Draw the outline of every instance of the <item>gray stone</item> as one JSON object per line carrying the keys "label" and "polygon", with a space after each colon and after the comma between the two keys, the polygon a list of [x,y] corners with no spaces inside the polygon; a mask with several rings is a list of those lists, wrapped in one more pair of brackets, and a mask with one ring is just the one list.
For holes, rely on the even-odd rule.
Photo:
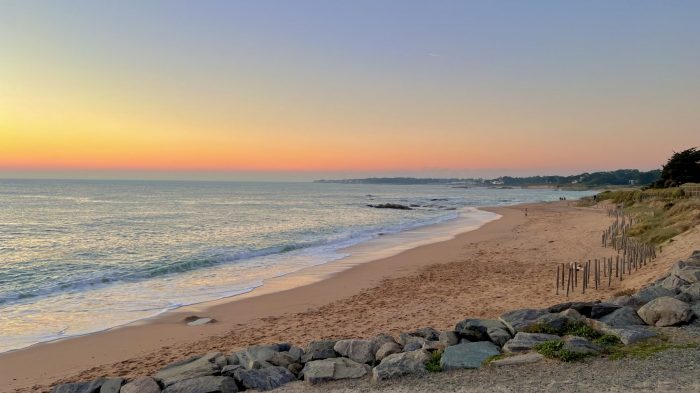
{"label": "gray stone", "polygon": [[175,363],[161,370],[153,376],[155,379],[160,380],[165,387],[186,379],[213,375],[220,371],[220,368],[212,362],[221,354],[219,353],[211,353],[194,360],[188,359],[190,361],[183,363]]}
{"label": "gray stone", "polygon": [[645,326],[633,326],[633,325],[622,327],[612,327],[600,321],[592,319],[587,319],[586,324],[593,329],[601,333],[613,335],[617,337],[623,344],[627,345],[635,343],[657,335],[656,333]]}
{"label": "gray stone", "polygon": [[692,303],[700,300],[700,283],[694,283],[682,289],[682,292],[690,297]]}
{"label": "gray stone", "polygon": [[403,352],[411,352],[416,351],[422,349],[426,342],[424,339],[423,341],[419,342],[413,342],[406,344],[403,348]]}
{"label": "gray stone", "polygon": [[388,343],[396,343],[396,341],[393,336],[390,335],[385,333],[381,333],[371,340],[375,352],[385,344]]}
{"label": "gray stone", "polygon": [[700,281],[700,262],[690,260],[684,261],[679,261],[675,263],[672,266],[670,271],[671,275],[675,275],[680,279],[688,283],[695,283]]}
{"label": "gray stone", "polygon": [[378,362],[382,360],[389,355],[402,352],[402,349],[400,345],[394,342],[387,342],[380,347],[376,353],[375,357]]}
{"label": "gray stone", "polygon": [[641,306],[657,298],[662,297],[671,297],[675,296],[679,292],[658,286],[651,286],[642,289],[632,296],[635,301]]}
{"label": "gray stone", "polygon": [[[270,367],[272,358],[280,351],[280,344],[272,344],[270,345],[258,345],[249,347],[244,350],[237,353],[237,356],[239,360],[239,364],[248,369],[256,369]],[[284,349],[289,349],[286,345]]]}
{"label": "gray stone", "polygon": [[691,319],[693,314],[688,304],[671,297],[661,297],[651,301],[643,306],[638,310],[638,314],[644,322],[650,325],[660,327],[677,325],[687,322]]}
{"label": "gray stone", "polygon": [[364,377],[368,374],[371,368],[368,365],[359,363],[347,358],[328,358],[330,359],[319,360],[308,362],[302,371],[306,383],[313,384],[333,380],[352,379]]}
{"label": "gray stone", "polygon": [[422,337],[413,335],[409,333],[400,333],[399,338],[399,343],[404,346],[405,346],[409,344],[418,343],[422,346],[425,343],[426,339]]}
{"label": "gray stone", "polygon": [[161,391],[160,387],[154,379],[150,377],[142,377],[128,383],[121,387],[120,393],[160,393]]}
{"label": "gray stone", "polygon": [[628,307],[636,309],[641,305],[638,300],[630,296],[625,295],[623,296],[619,296],[609,300],[609,303],[618,305],[622,307]]}
{"label": "gray stone", "polygon": [[375,367],[372,371],[372,380],[376,382],[405,375],[414,374],[422,374],[427,372],[425,365],[430,359],[430,352],[421,349],[415,351],[398,353],[390,355],[383,359],[380,364]]}
{"label": "gray stone", "polygon": [[674,296],[674,299],[676,299],[686,303],[692,303],[693,301],[693,297],[688,294],[684,292],[682,292]]}
{"label": "gray stone", "polygon": [[99,393],[99,390],[106,380],[104,379],[99,379],[94,381],[88,382],[83,382],[63,384],[54,387],[51,392],[54,393]]}
{"label": "gray stone", "polygon": [[453,331],[442,331],[439,336],[438,341],[442,343],[447,347],[454,345],[457,345],[459,342],[459,338],[457,334]]}
{"label": "gray stone", "polygon": [[609,303],[597,303],[592,306],[590,317],[594,319],[599,319],[613,312],[621,307],[620,305]]}
{"label": "gray stone", "polygon": [[547,313],[547,310],[529,309],[520,309],[504,313],[499,319],[508,329],[513,335],[527,327],[533,324],[536,319]]}
{"label": "gray stone", "polygon": [[298,362],[299,358],[292,355],[288,352],[276,352],[269,361],[272,365],[283,367],[285,368],[292,364]]}
{"label": "gray stone", "polygon": [[275,366],[271,366],[263,369],[238,369],[234,372],[235,378],[241,385],[247,389],[255,389],[261,391],[271,390],[279,387],[289,382],[296,380],[296,377],[287,368]]}
{"label": "gray stone", "polygon": [[500,346],[501,346],[511,338],[511,334],[509,333],[508,329],[503,323],[498,320],[467,319],[458,323],[455,328],[455,332],[461,337],[465,338],[471,341],[491,341]]}
{"label": "gray stone", "polygon": [[234,377],[235,376],[235,372],[240,369],[244,369],[244,367],[240,365],[228,365],[224,367],[223,367],[221,371],[221,375],[226,376]]}
{"label": "gray stone", "polygon": [[295,362],[300,362],[304,354],[304,350],[301,348],[294,346],[292,346],[288,351],[288,352],[295,360]]}
{"label": "gray stone", "polygon": [[689,282],[682,279],[674,274],[671,274],[657,285],[660,287],[674,291],[680,291],[681,288],[689,284]]}
{"label": "gray stone", "polygon": [[533,363],[541,361],[544,357],[540,354],[536,352],[532,352],[508,357],[496,360],[488,364],[495,366],[507,366],[524,364]]}
{"label": "gray stone", "polygon": [[535,345],[546,341],[557,340],[562,340],[559,336],[549,334],[520,332],[515,335],[515,337],[506,343],[503,347],[503,352],[520,352],[532,350]]}
{"label": "gray stone", "polygon": [[448,370],[470,368],[480,368],[485,360],[492,356],[500,354],[500,349],[493,343],[485,341],[481,341],[455,345],[447,348],[443,353],[440,363],[443,370]]}
{"label": "gray stone", "polygon": [[105,381],[101,387],[99,393],[119,393],[122,386],[124,382],[124,378],[110,378]]}
{"label": "gray stone", "polygon": [[334,348],[336,341],[332,340],[319,340],[310,342],[305,349],[302,358],[303,363],[305,363],[314,360],[320,360],[329,358],[333,358],[337,357],[337,354],[333,348]]}
{"label": "gray stone", "polygon": [[523,327],[521,331],[530,332],[530,331],[539,332],[534,329],[541,329],[541,331],[550,332],[563,333],[569,325],[576,323],[576,320],[560,313],[547,313],[537,318],[534,322],[527,326]]}
{"label": "gray stone", "polygon": [[199,326],[211,323],[213,323],[213,319],[211,318],[200,318],[193,321],[187,323],[188,326]]}
{"label": "gray stone", "polygon": [[218,376],[203,376],[180,381],[166,388],[163,392],[166,393],[234,393],[238,392],[238,388],[234,379],[230,377]]}
{"label": "gray stone", "polygon": [[585,316],[590,318],[592,307],[599,302],[565,302],[567,303],[562,303],[548,307],[546,311],[550,313],[559,313],[563,311],[568,309],[572,309]]}
{"label": "gray stone", "polygon": [[627,307],[622,307],[602,317],[600,321],[610,326],[614,327],[618,327],[634,325],[645,325],[644,321],[640,318],[637,313],[633,308]]}
{"label": "gray stone", "polygon": [[439,338],[439,332],[433,328],[431,327],[425,327],[412,332],[410,335],[424,338],[425,340],[434,341],[438,340]]}
{"label": "gray stone", "polygon": [[215,358],[213,363],[222,368],[227,365],[228,365],[228,360],[226,356],[221,355],[216,358]]}
{"label": "gray stone", "polygon": [[567,309],[558,313],[574,321],[585,322],[586,317],[584,316],[574,309]]}
{"label": "gray stone", "polygon": [[564,336],[564,342],[563,349],[576,353],[586,355],[592,355],[600,353],[603,349],[597,345],[592,343],[588,340],[584,338],[575,336]]}
{"label": "gray stone", "polygon": [[[301,371],[302,372],[304,366],[302,364],[298,363],[293,363],[286,368],[296,376],[300,376]],[[304,375],[302,374],[301,374],[302,377]]]}
{"label": "gray stone", "polygon": [[372,341],[368,340],[349,339],[349,340],[338,340],[334,346],[335,352],[352,360],[359,363],[372,363],[375,359],[374,353],[376,350]]}
{"label": "gray stone", "polygon": [[445,349],[446,347],[444,344],[438,341],[426,341],[421,348],[430,352],[441,351]]}
{"label": "gray stone", "polygon": [[693,312],[696,317],[696,318],[700,319],[700,301],[694,303],[689,307],[691,307],[691,311]]}

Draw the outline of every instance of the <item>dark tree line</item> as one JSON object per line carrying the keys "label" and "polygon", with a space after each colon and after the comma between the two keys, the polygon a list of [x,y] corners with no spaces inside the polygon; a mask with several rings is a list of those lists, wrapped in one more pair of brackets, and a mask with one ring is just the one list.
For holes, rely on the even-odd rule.
{"label": "dark tree line", "polygon": [[700,151],[695,147],[683,151],[674,153],[663,167],[659,179],[653,183],[654,187],[658,188],[675,187],[685,183],[700,183]]}

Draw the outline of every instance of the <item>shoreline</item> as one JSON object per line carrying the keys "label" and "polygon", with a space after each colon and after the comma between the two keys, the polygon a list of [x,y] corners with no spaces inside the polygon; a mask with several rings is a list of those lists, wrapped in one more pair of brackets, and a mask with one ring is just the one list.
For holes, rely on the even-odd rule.
{"label": "shoreline", "polygon": [[[548,271],[559,263],[600,255],[599,231],[610,223],[604,209],[571,207],[567,202],[549,202],[487,209],[502,215],[501,219],[487,223],[478,229],[459,234],[452,239],[415,247],[392,256],[353,266],[319,281],[274,293],[238,296],[207,308],[179,309],[145,324],[127,326],[100,333],[42,344],[0,355],[0,367],[9,376],[2,387],[8,391],[45,391],[49,384],[111,375],[134,376],[145,375],[172,361],[212,350],[227,352],[252,344],[288,341],[301,345],[313,339],[371,336],[381,332],[394,333],[423,326],[446,328],[458,317],[493,317],[506,310],[521,306],[539,306],[564,301],[563,296],[555,297]],[[182,320],[187,316],[201,311],[220,322],[196,327],[187,327]],[[605,298],[621,287],[572,295],[571,300]],[[664,254],[657,264],[660,269],[675,257],[673,250],[664,248]],[[675,247],[679,253],[689,246],[680,240]],[[651,267],[643,276],[654,277]],[[529,217],[522,214],[525,206],[529,208]]]}

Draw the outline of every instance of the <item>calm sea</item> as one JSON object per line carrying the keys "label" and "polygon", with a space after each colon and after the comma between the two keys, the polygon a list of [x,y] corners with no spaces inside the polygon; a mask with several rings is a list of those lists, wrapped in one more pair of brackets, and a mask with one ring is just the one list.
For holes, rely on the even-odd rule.
{"label": "calm sea", "polygon": [[[268,279],[348,256],[342,249],[384,235],[464,217],[486,221],[489,216],[473,207],[555,200],[562,196],[574,199],[591,193],[547,190],[491,189],[462,189],[445,186],[405,186],[286,183],[100,181],[0,180],[0,352],[24,347],[39,342],[98,331],[155,315],[178,307],[248,292],[261,285]],[[374,209],[366,205],[389,202],[415,205],[415,210]]]}

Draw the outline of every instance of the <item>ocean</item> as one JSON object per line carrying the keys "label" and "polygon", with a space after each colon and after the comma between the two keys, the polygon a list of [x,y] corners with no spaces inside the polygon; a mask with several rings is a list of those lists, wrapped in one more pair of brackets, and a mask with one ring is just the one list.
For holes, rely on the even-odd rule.
{"label": "ocean", "polygon": [[[36,343],[95,332],[150,317],[184,306],[223,298],[252,291],[270,279],[347,257],[348,247],[444,222],[479,224],[495,219],[496,215],[475,208],[479,207],[556,200],[563,196],[573,200],[592,193],[545,189],[531,190],[518,189],[454,188],[445,185],[417,186],[299,183],[41,180],[0,180],[0,352],[22,348]],[[415,206],[413,210],[375,209],[367,204],[396,203]]]}

